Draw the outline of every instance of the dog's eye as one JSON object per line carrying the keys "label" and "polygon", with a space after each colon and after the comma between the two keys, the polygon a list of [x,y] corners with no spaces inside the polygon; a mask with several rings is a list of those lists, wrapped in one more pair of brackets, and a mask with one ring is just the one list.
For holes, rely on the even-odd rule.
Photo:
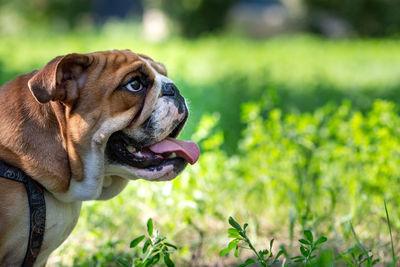
{"label": "dog's eye", "polygon": [[124,86],[126,89],[132,92],[138,92],[145,88],[144,87],[142,83],[137,79],[135,79],[131,81]]}

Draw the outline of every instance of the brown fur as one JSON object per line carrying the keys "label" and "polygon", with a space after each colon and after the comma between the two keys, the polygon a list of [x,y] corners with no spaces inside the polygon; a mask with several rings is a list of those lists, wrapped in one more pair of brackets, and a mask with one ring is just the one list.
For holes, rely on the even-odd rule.
{"label": "brown fur", "polygon": [[[145,119],[143,114],[138,114],[145,102],[145,95],[134,95],[122,90],[116,90],[118,86],[129,81],[132,76],[145,74],[150,83],[154,78],[154,73],[137,55],[129,51],[109,51],[87,54],[72,54],[56,58],[50,62],[41,70],[22,75],[0,87],[0,159],[22,170],[45,187],[47,191],[46,196],[48,213],[64,212],[52,209],[61,205],[59,201],[47,196],[53,193],[67,192],[72,178],[80,182],[83,178],[84,167],[82,157],[90,148],[90,139],[99,128],[101,123],[108,118],[116,117],[123,113],[129,114],[130,118],[126,126],[141,122]],[[26,193],[24,186],[15,182],[0,178],[0,266],[11,266],[22,261],[26,247],[28,230],[28,213]],[[64,240],[50,240],[52,232],[46,232],[43,246],[47,253],[44,258]],[[46,231],[64,223],[52,218],[50,213],[46,223]],[[166,74],[165,67],[146,57],[158,72]],[[67,231],[71,231],[76,221],[77,215],[68,226],[63,226]],[[71,208],[71,214],[77,213]],[[65,204],[66,209],[70,208]]]}

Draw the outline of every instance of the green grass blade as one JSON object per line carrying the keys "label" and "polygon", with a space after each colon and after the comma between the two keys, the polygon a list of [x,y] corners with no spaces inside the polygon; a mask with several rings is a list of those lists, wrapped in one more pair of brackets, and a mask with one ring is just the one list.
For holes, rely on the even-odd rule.
{"label": "green grass blade", "polygon": [[361,243],[356,233],[355,232],[355,231],[351,222],[350,223],[351,229],[354,237],[358,245],[365,255],[367,257],[368,257],[368,253],[364,246]]}
{"label": "green grass blade", "polygon": [[391,225],[389,216],[386,203],[386,200],[384,200],[384,205],[386,214],[387,222],[389,230],[391,241],[392,260],[392,263],[393,267],[396,267],[396,259],[394,249],[393,239],[392,236]]}

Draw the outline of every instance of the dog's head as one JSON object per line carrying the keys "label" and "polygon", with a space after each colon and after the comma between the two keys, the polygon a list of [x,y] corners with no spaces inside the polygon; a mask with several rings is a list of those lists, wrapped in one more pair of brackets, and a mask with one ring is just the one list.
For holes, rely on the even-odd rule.
{"label": "dog's head", "polygon": [[[175,85],[167,76],[165,67],[146,56],[126,50],[118,51],[97,52],[89,54],[73,54],[56,58],[31,78],[28,84],[33,96],[41,103],[51,105],[55,111],[62,133],[69,161],[72,180],[71,186],[77,188],[73,198],[82,199],[98,198],[108,186],[124,187],[122,180],[141,178],[154,181],[169,180],[175,178],[185,167],[189,163],[195,163],[199,155],[199,149],[193,142],[176,140],[188,117],[188,110],[186,102]],[[107,198],[116,192],[111,192],[101,198]]]}

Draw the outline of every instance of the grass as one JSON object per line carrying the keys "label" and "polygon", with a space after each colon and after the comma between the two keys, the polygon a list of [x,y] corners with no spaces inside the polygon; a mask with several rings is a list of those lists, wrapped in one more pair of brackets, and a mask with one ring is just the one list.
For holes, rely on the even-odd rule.
{"label": "grass", "polygon": [[392,266],[395,267],[396,263],[396,259],[394,247],[392,232],[390,219],[389,217],[389,213],[388,213],[386,201],[384,201],[385,212],[386,214],[386,218],[388,226],[390,237],[391,250],[392,256]]}
{"label": "grass", "polygon": [[166,65],[172,78],[189,101],[192,113],[190,122],[183,136],[190,138],[203,113],[219,112],[222,117],[220,124],[225,136],[224,149],[234,153],[244,125],[240,123],[240,105],[246,102],[255,100],[266,91],[273,89],[281,100],[280,107],[285,110],[305,112],[313,110],[330,102],[340,103],[345,99],[350,99],[353,104],[365,110],[369,108],[376,97],[400,101],[400,54],[398,50],[400,41],[388,39],[380,40],[352,40],[332,41],[309,35],[275,37],[267,40],[251,41],[235,36],[226,35],[217,37],[209,36],[193,41],[182,39],[175,37],[161,43],[149,43],[142,38],[138,26],[113,22],[100,29],[84,29],[69,33],[52,32],[47,29],[37,29],[18,35],[4,36],[0,50],[0,83],[10,79],[18,73],[23,73],[42,66],[56,56],[73,52],[87,52],[112,49],[129,49],[150,55]]}
{"label": "grass", "polygon": [[[395,265],[400,225],[399,197],[400,135],[399,103],[400,97],[400,41],[388,39],[378,40],[328,40],[308,35],[282,36],[265,40],[249,40],[236,36],[208,36],[192,41],[176,38],[155,44],[143,40],[137,27],[127,24],[110,23],[101,29],[84,29],[70,34],[38,30],[21,35],[3,37],[0,49],[0,81],[4,82],[18,74],[39,68],[54,57],[61,54],[120,48],[128,48],[148,54],[166,65],[172,78],[189,101],[192,116],[181,138],[190,138],[201,144],[202,153],[199,163],[190,167],[175,181],[164,183],[151,183],[144,181],[133,181],[118,197],[106,202],[86,202],[77,227],[69,238],[51,257],[49,266],[116,266],[119,258],[131,259],[129,243],[145,229],[146,218],[152,217],[166,237],[180,248],[172,255],[177,266],[210,266],[218,263],[237,266],[250,255],[243,252],[237,259],[217,255],[229,242],[225,235],[227,217],[232,215],[239,221],[247,221],[253,230],[246,234],[253,247],[265,247],[265,240],[275,239],[274,256],[283,248],[289,256],[298,255],[297,239],[301,239],[305,231],[311,230],[314,236],[326,236],[328,250],[320,251],[322,266],[331,264],[342,250],[350,261],[365,254],[358,244],[370,249],[375,257],[381,259],[380,264]],[[388,202],[384,212],[382,206],[383,198]]]}
{"label": "grass", "polygon": [[[329,240],[324,236],[316,238],[310,230],[303,230],[303,238],[298,240],[300,255],[296,256],[290,256],[290,253],[281,245],[275,256],[273,247],[274,239],[269,240],[269,247],[257,251],[248,235],[249,224],[245,223],[242,227],[235,219],[230,216],[228,221],[231,227],[228,230],[228,237],[232,238],[226,247],[219,252],[220,257],[227,257],[233,249],[234,255],[239,261],[235,264],[241,267],[253,265],[268,267],[279,266],[344,266],[344,265],[353,267],[364,266],[373,266],[378,264],[381,260],[365,248],[359,239],[351,223],[350,225],[356,245],[350,248],[345,252],[334,252],[323,245]],[[165,241],[167,237],[163,237],[158,230],[153,231],[153,223],[151,218],[147,222],[147,233],[136,238],[130,242],[131,252],[126,254],[125,257],[116,257],[109,259],[102,263],[97,262],[87,263],[91,265],[107,266],[114,262],[121,266],[127,267],[134,266],[143,267],[148,266],[158,266],[162,258],[165,266],[171,267],[175,266],[170,255],[178,250],[178,247]],[[239,253],[246,249],[253,254],[245,260],[240,259]],[[387,224],[390,232],[390,222],[385,200],[384,202],[385,210],[387,217]],[[146,238],[142,249],[136,248]],[[393,251],[393,258],[392,265],[395,266],[396,264]],[[192,266],[192,262],[188,265]]]}
{"label": "grass", "polygon": [[[248,221],[254,231],[246,234],[254,247],[264,246],[263,240],[273,238],[284,248],[288,255],[296,255],[297,248],[294,241],[306,230],[311,230],[317,236],[325,235],[330,241],[329,246],[333,249],[325,251],[332,262],[339,251],[346,251],[350,262],[354,258],[357,267],[359,257],[372,263],[375,258],[380,258],[383,263],[392,263],[390,232],[397,241],[399,225],[398,210],[399,154],[400,142],[398,133],[400,126],[397,106],[391,102],[376,101],[373,109],[364,114],[355,109],[348,103],[327,106],[312,113],[283,114],[280,109],[274,108],[264,112],[262,104],[247,104],[243,109],[243,118],[246,126],[238,153],[232,156],[221,150],[221,132],[217,130],[218,116],[204,117],[194,137],[198,139],[203,151],[198,165],[192,166],[175,181],[167,183],[150,183],[143,181],[134,181],[122,194],[107,202],[90,202],[86,204],[77,227],[70,238],[55,254],[63,257],[57,260],[64,266],[72,265],[71,258],[76,260],[75,265],[82,266],[82,256],[77,255],[78,250],[90,255],[99,249],[99,244],[110,242],[120,242],[115,250],[125,252],[132,237],[139,235],[141,225],[145,225],[144,215],[154,217],[161,230],[181,249],[174,254],[178,266],[195,266],[227,262],[232,263],[232,258],[218,258],[218,251],[225,247],[227,242],[225,237],[226,217],[232,214],[241,221]],[[392,216],[391,225],[395,230],[387,232],[388,217],[382,206],[383,198],[387,199]],[[240,255],[240,260],[249,256],[245,253]],[[393,243],[394,253],[400,248]],[[117,259],[119,253],[114,253],[113,259]],[[200,134],[204,130],[208,133]]]}

